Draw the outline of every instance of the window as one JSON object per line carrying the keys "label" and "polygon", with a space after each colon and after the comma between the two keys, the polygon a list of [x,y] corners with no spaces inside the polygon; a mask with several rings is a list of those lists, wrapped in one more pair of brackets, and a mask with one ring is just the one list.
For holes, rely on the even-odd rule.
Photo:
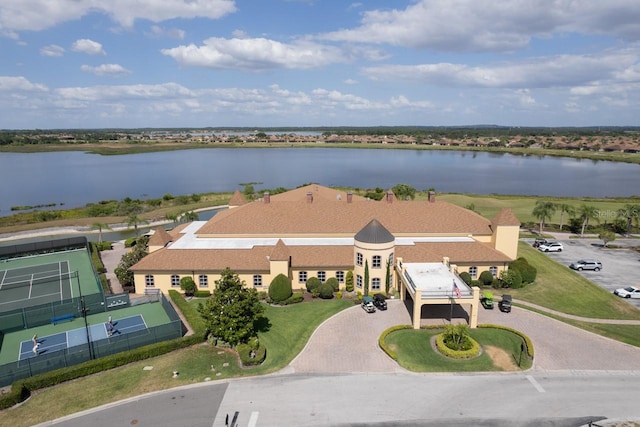
{"label": "window", "polygon": [[361,266],[363,265],[363,255],[361,253],[357,253],[356,256],[356,265]]}
{"label": "window", "polygon": [[496,266],[491,266],[489,270],[493,277],[497,277],[498,269],[498,267]]}
{"label": "window", "polygon": [[155,286],[154,281],[154,276],[152,275],[146,275],[145,278],[145,286],[148,287],[153,287]]}
{"label": "window", "polygon": [[306,283],[307,279],[307,272],[305,271],[300,271],[298,274],[298,279],[299,283]]}
{"label": "window", "polygon": [[392,252],[389,256],[389,263],[391,268],[393,268],[394,256],[394,255]]}
{"label": "window", "polygon": [[379,278],[373,278],[372,281],[372,290],[380,290],[381,283],[381,279]]}
{"label": "window", "polygon": [[363,279],[361,275],[356,275],[356,285],[358,288],[362,288],[363,284]]}
{"label": "window", "polygon": [[261,287],[262,285],[262,276],[260,275],[254,275],[253,278],[253,283],[254,287]]}
{"label": "window", "polygon": [[381,268],[381,256],[379,255],[374,255],[372,258],[372,268]]}
{"label": "window", "polygon": [[326,272],[324,271],[319,271],[318,274],[318,278],[323,284],[326,280]]}
{"label": "window", "polygon": [[199,275],[199,287],[204,288],[208,287],[208,276],[206,275]]}
{"label": "window", "polygon": [[345,279],[345,273],[342,271],[337,271],[336,274],[336,279],[337,279],[339,283],[344,283]]}
{"label": "window", "polygon": [[472,266],[470,267],[469,268],[469,274],[473,279],[477,278],[477,268],[476,266]]}
{"label": "window", "polygon": [[172,275],[171,278],[171,286],[174,287],[179,287],[180,285],[180,279],[179,275]]}

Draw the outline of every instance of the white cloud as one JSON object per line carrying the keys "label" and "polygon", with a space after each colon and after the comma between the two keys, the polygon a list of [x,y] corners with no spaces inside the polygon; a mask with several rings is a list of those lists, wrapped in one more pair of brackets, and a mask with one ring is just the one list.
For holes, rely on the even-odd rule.
{"label": "white cloud", "polygon": [[348,85],[353,85],[358,84],[358,81],[354,79],[349,78],[347,79],[346,79],[342,82]]}
{"label": "white cloud", "polygon": [[80,70],[92,73],[97,76],[107,76],[116,77],[128,74],[131,72],[118,64],[103,64],[95,67],[87,65],[82,65]]}
{"label": "white cloud", "polygon": [[234,38],[230,39],[218,38],[208,38],[202,46],[190,45],[160,50],[163,54],[173,58],[182,65],[224,69],[262,70],[275,68],[304,69],[316,68],[335,62],[345,62],[349,60],[348,55],[340,48],[304,41],[299,41],[289,44],[263,38]]}
{"label": "white cloud", "polygon": [[517,62],[506,62],[493,65],[472,67],[464,64],[443,63],[410,65],[388,65],[364,68],[363,73],[375,80],[410,80],[432,85],[461,87],[514,88],[570,87],[583,85],[598,80],[615,78],[619,68],[634,67],[639,58],[639,53],[629,50],[622,51],[609,51],[594,55],[561,55],[528,59]]}
{"label": "white cloud", "polygon": [[175,83],[167,83],[155,85],[146,85],[142,84],[136,85],[104,86],[82,87],[74,87],[60,88],[55,90],[56,94],[62,98],[67,100],[88,101],[97,101],[119,99],[117,100],[132,99],[150,99],[165,98],[169,99],[194,96],[192,92],[183,86]]}
{"label": "white cloud", "polygon": [[199,17],[217,19],[236,11],[234,0],[111,0],[107,1],[93,0],[4,0],[0,6],[0,32],[19,31],[29,30],[38,31],[50,28],[64,22],[77,20],[90,13],[102,13],[108,15],[121,26],[129,28],[133,26],[135,21],[139,19],[145,19],[155,23],[177,18],[189,19]]}
{"label": "white cloud", "polygon": [[66,50],[62,47],[54,44],[46,46],[45,46],[40,49],[40,51],[41,55],[51,57],[59,57],[63,55],[65,51]]}
{"label": "white cloud", "polygon": [[512,51],[527,46],[533,37],[543,38],[555,33],[601,34],[633,40],[640,40],[640,8],[635,0],[582,1],[560,0],[511,0],[507,2],[467,0],[421,0],[402,9],[373,10],[364,12],[360,27],[332,32],[320,36],[327,40],[385,44],[421,49],[456,51]]}
{"label": "white cloud", "polygon": [[0,91],[5,92],[17,91],[36,92],[45,92],[49,90],[45,85],[32,83],[27,79],[21,76],[17,77],[9,76],[0,76]]}
{"label": "white cloud", "polygon": [[185,35],[185,31],[180,29],[174,28],[166,28],[156,25],[152,25],[149,32],[147,33],[150,37],[155,38],[168,38],[173,39],[180,40],[184,39]]}
{"label": "white cloud", "polygon": [[106,53],[103,49],[102,45],[99,43],[89,39],[79,39],[74,42],[71,49],[74,51],[84,53],[91,55],[106,55]]}

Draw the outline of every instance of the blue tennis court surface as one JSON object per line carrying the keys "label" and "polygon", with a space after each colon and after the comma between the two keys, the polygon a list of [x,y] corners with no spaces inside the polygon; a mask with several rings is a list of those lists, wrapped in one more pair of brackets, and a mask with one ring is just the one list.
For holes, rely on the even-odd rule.
{"label": "blue tennis court surface", "polygon": [[[37,354],[43,354],[88,344],[87,333],[92,342],[110,338],[106,322],[88,326],[88,331],[84,327],[52,335],[37,338],[38,345]],[[112,321],[113,327],[111,337],[116,337],[121,335],[138,331],[146,330],[147,326],[141,314],[121,319],[115,319]],[[36,357],[33,340],[23,341],[20,346],[19,360]]]}

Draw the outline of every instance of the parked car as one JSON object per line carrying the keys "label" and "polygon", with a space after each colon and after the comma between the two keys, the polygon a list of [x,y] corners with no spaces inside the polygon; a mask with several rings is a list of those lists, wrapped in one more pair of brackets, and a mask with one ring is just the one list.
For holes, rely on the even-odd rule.
{"label": "parked car", "polygon": [[532,245],[534,248],[538,248],[540,245],[549,243],[548,242],[548,240],[544,238],[536,238]]}
{"label": "parked car", "polygon": [[373,295],[373,302],[374,306],[380,310],[387,310],[387,304],[385,295],[381,293],[380,293]]}
{"label": "parked car", "polygon": [[502,295],[502,300],[498,303],[500,311],[507,313],[511,312],[512,303],[512,299],[511,295],[506,294]]}
{"label": "parked car", "polygon": [[368,296],[364,296],[361,305],[364,310],[368,313],[373,313],[377,310],[376,309],[373,302],[373,298],[372,298]]}
{"label": "parked car", "polygon": [[589,259],[583,259],[570,264],[570,268],[578,271],[587,270],[599,271],[603,267],[600,261]]}
{"label": "parked car", "polygon": [[483,293],[481,299],[481,303],[485,309],[493,309],[494,307],[494,298],[493,294],[489,291],[483,291]]}
{"label": "parked car", "polygon": [[546,242],[548,243],[541,244],[539,245],[538,250],[545,252],[560,252],[564,249],[562,243],[558,242]]}
{"label": "parked car", "polygon": [[630,287],[615,289],[614,294],[623,298],[640,298],[640,287],[632,286],[628,286]]}

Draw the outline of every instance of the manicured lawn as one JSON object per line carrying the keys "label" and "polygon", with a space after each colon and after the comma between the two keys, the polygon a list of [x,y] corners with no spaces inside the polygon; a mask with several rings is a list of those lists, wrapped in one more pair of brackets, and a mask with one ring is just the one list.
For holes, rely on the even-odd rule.
{"label": "manicured lawn", "polygon": [[518,255],[526,258],[537,270],[537,277],[535,283],[522,289],[508,290],[513,297],[565,313],[590,318],[627,319],[640,319],[640,310],[615,296],[611,293],[589,281],[579,274],[539,252],[524,242],[519,242]]}
{"label": "manicured lawn", "polygon": [[[477,357],[469,360],[458,360],[445,357],[433,349],[430,338],[440,333],[442,329],[424,329],[418,330],[406,329],[393,332],[387,336],[386,342],[398,355],[398,363],[406,369],[417,372],[462,372],[499,371],[504,370],[494,364],[486,351]],[[470,335],[483,347],[490,345],[502,349],[509,355],[509,359],[516,365],[520,359],[520,346],[523,340],[512,332],[499,329],[485,328],[470,330]],[[532,365],[524,353],[521,360],[521,369],[527,369]]]}

